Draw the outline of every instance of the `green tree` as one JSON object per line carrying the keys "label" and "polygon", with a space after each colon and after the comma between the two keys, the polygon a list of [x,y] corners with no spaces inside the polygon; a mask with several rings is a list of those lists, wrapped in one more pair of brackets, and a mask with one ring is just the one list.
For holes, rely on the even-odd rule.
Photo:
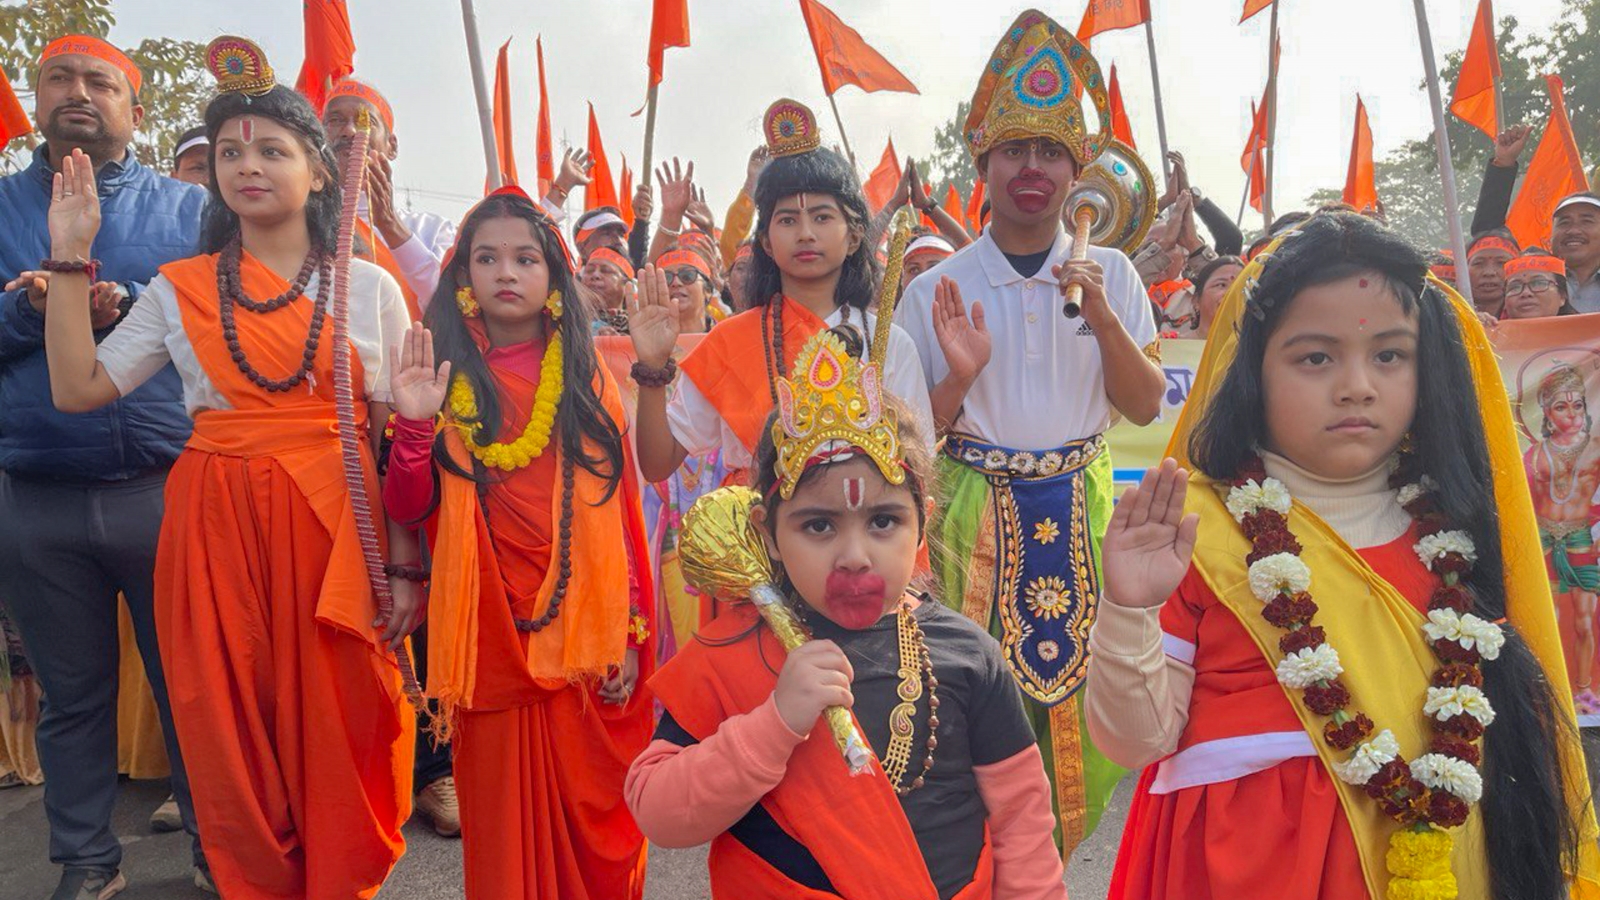
{"label": "green tree", "polygon": [[[145,38],[135,47],[124,49],[145,75],[140,99],[145,107],[145,120],[134,136],[133,150],[141,162],[165,172],[179,134],[199,123],[203,108],[211,93],[211,81],[203,66],[204,44],[163,38]],[[117,21],[109,0],[34,0],[30,3],[0,4],[0,66],[17,89],[26,109],[31,106],[37,58],[50,41],[64,34],[79,33],[104,38]],[[0,151],[0,172],[14,171],[26,166],[39,135],[33,134],[13,140]]]}
{"label": "green tree", "polygon": [[954,117],[939,127],[934,136],[935,149],[929,157],[918,161],[920,171],[926,184],[933,189],[933,197],[942,202],[948,185],[954,184],[963,198],[968,197],[976,180],[976,172],[970,158],[962,128],[972,107],[969,101],[961,101],[957,108]]}

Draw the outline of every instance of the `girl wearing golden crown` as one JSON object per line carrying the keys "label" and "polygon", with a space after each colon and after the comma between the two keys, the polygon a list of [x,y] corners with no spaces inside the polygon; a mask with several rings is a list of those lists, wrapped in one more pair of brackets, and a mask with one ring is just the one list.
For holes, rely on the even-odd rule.
{"label": "girl wearing golden crown", "polygon": [[[754,197],[759,213],[746,293],[755,306],[718,324],[681,364],[686,377],[668,402],[666,390],[678,366],[670,359],[679,331],[677,312],[669,300],[664,274],[648,266],[641,275],[641,307],[630,320],[630,332],[639,361],[634,376],[640,385],[636,438],[641,470],[648,481],[663,481],[688,458],[721,449],[723,463],[733,470],[748,470],[765,422],[776,403],[776,380],[788,373],[802,345],[817,332],[843,324],[857,329],[864,338],[873,334],[877,318],[865,311],[876,295],[872,250],[865,236],[870,217],[855,171],[838,153],[823,148],[812,111],[792,99],[772,104],[765,117],[766,140],[773,159],[760,172]],[[894,327],[883,360],[886,390],[907,403],[922,423],[931,421],[926,389],[912,345],[905,333]]]}
{"label": "girl wearing golden crown", "polygon": [[[65,410],[88,410],[127,394],[171,361],[180,373],[195,432],[168,479],[156,574],[157,617],[174,721],[189,769],[196,811],[216,887],[231,900],[292,897],[373,897],[405,847],[400,828],[410,813],[411,715],[402,716],[402,679],[394,653],[422,611],[416,585],[393,578],[394,608],[387,620],[379,616],[346,478],[337,425],[333,341],[326,336],[341,193],[333,154],[316,113],[299,93],[275,83],[259,47],[227,36],[207,49],[221,92],[204,111],[214,170],[199,256],[165,265],[113,335],[95,347],[88,312],[91,249],[99,221],[93,176],[85,157],[63,160],[50,213],[54,258],[80,268],[52,279],[47,338],[54,401]],[[409,319],[398,284],[378,267],[356,260],[351,263],[349,330],[357,428],[371,416],[387,417],[390,392],[385,350],[403,338]],[[389,547],[395,561],[415,562],[416,542],[395,531]],[[376,485],[370,446],[361,440],[355,476]]]}
{"label": "girl wearing golden crown", "polygon": [[1086,715],[1098,747],[1124,766],[1148,766],[1131,811],[1110,893],[1115,899],[1372,900],[1552,900],[1600,895],[1596,831],[1569,697],[1554,619],[1510,415],[1491,350],[1471,308],[1427,275],[1425,258],[1385,227],[1354,213],[1319,213],[1250,264],[1225,299],[1172,446],[1193,477],[1169,459],[1121,498],[1104,542],[1106,595],[1095,630]]}
{"label": "girl wearing golden crown", "polygon": [[[798,356],[794,375],[778,381],[779,410],[766,426],[752,475],[763,500],[751,513],[792,610],[817,638],[788,653],[746,602],[704,628],[650,683],[666,710],[651,746],[632,766],[626,795],[642,829],[662,846],[689,847],[711,840],[712,895],[747,900],[844,896],[861,900],[933,900],[937,898],[1065,898],[1062,871],[1051,843],[1049,788],[1017,692],[991,637],[959,615],[909,589],[930,501],[925,443],[902,405],[882,393],[876,365],[859,363],[845,347],[854,333],[837,329],[814,336]],[[883,763],[852,777],[820,715],[829,706],[848,707]]]}
{"label": "girl wearing golden crown", "polygon": [[[490,900],[638,900],[644,884],[645,842],[621,799],[626,766],[649,742],[653,704],[634,684],[653,670],[649,614],[653,598],[636,471],[622,433],[625,423],[618,387],[597,360],[589,335],[591,300],[579,284],[556,225],[520,188],[508,187],[491,194],[465,217],[426,315],[427,329],[415,325],[394,370],[394,440],[390,452],[384,504],[392,518],[426,526],[433,554],[428,609],[427,693],[438,700],[437,732],[453,739],[455,777],[461,812],[467,898]],[[433,420],[443,405],[447,411],[441,428]]]}

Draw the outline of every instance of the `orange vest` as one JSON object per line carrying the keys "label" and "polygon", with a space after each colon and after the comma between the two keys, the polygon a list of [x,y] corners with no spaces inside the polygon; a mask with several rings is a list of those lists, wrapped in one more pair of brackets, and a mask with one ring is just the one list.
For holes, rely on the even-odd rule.
{"label": "orange vest", "polygon": [[[740,313],[717,324],[681,362],[680,367],[712,405],[753,456],[761,438],[761,430],[773,409],[768,360],[772,326],[763,327],[762,309],[756,308]],[[781,299],[783,326],[782,347],[786,372],[809,338],[828,327],[824,321],[802,305],[785,297]]]}
{"label": "orange vest", "polygon": [[[840,895],[848,900],[937,900],[938,895],[902,806],[875,759],[869,772],[851,777],[829,730],[819,725],[792,753],[782,781],[760,801],[780,827],[808,849]],[[726,718],[751,712],[767,700],[776,686],[776,674],[787,654],[765,626],[747,634],[759,617],[746,602],[701,629],[702,640],[690,642],[651,681],[650,687],[679,725],[701,741],[712,735]],[[725,831],[712,841],[709,862],[713,896],[753,900],[811,900],[837,896],[795,884]],[[972,882],[957,895],[960,900],[988,900],[992,894],[993,862],[986,844]]]}
{"label": "orange vest", "polygon": [[[332,359],[332,320],[326,321],[310,379],[288,392],[271,393],[249,381],[232,359],[223,336],[216,285],[217,254],[178,260],[159,269],[175,287],[184,331],[207,378],[234,408],[198,412],[189,449],[238,457],[271,457],[288,473],[333,540],[316,609],[317,619],[371,641],[388,658],[372,625],[376,611],[348,493],[338,441]],[[304,297],[268,315],[242,311],[235,316],[239,341],[252,366],[267,377],[282,378],[295,371],[301,361],[313,302]],[[355,410],[368,493],[375,503],[380,496],[367,431],[368,406],[363,395],[363,370],[358,354],[351,348],[352,383],[358,392]],[[256,298],[276,296],[290,285],[247,252],[240,257],[240,283],[247,295]],[[387,540],[383,529],[379,528],[379,541]]]}

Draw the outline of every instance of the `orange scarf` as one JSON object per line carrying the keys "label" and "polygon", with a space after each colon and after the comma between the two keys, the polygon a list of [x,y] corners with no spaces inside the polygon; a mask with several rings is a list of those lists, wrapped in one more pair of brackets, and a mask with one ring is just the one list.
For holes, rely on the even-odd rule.
{"label": "orange scarf", "polygon": [[[680,364],[682,371],[711,403],[752,456],[760,441],[762,428],[773,409],[768,365],[771,325],[763,328],[762,310],[757,307],[719,322]],[[782,314],[783,324],[782,348],[786,371],[809,338],[827,327],[825,321],[797,302],[784,297]]]}

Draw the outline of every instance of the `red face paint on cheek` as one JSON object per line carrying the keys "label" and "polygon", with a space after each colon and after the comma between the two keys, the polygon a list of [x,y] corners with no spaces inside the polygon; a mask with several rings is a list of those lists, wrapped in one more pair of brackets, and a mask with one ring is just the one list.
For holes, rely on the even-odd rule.
{"label": "red face paint on cheek", "polygon": [[883,615],[887,584],[881,576],[871,573],[850,574],[836,570],[830,574],[826,582],[824,602],[828,616],[835,622],[843,627],[856,630],[866,628],[878,621]]}

